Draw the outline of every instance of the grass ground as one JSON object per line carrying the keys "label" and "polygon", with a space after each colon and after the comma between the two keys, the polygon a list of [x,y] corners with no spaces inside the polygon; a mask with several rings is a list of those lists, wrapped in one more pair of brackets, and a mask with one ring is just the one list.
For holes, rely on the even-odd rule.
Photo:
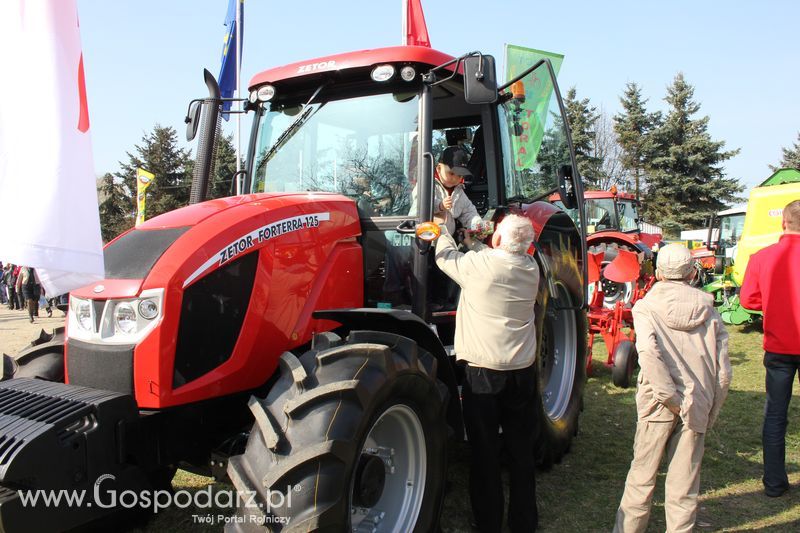
{"label": "grass ground", "polygon": [[[761,451],[760,434],[764,399],[761,336],[759,331],[731,326],[730,355],[734,370],[733,384],[717,425],[707,434],[705,458],[702,471],[700,512],[698,518],[698,531],[747,531],[794,532],[800,530],[800,409],[796,402],[790,409],[789,432],[787,436],[787,465],[793,489],[782,498],[767,498],[761,491]],[[605,359],[605,347],[599,342],[595,347],[595,363],[585,393],[585,409],[582,415],[579,435],[574,441],[571,453],[556,467],[538,477],[538,501],[542,531],[565,532],[611,531],[631,456],[636,419],[633,389],[616,389],[610,382],[610,372],[602,363]],[[450,487],[441,519],[444,533],[470,532],[469,522],[471,514],[467,489],[469,451],[467,445],[452,445],[449,472]],[[162,512],[148,524],[147,531],[218,531],[222,527],[198,524],[193,515],[207,515],[207,510],[171,509]],[[663,498],[663,473],[655,495],[649,531],[664,531]],[[180,471],[173,482],[176,489],[196,490],[208,484],[211,480]]]}

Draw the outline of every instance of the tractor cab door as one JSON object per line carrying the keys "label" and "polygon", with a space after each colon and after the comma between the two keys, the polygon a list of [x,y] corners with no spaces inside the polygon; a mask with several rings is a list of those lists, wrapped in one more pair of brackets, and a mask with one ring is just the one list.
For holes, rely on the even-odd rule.
{"label": "tractor cab door", "polygon": [[[566,112],[550,60],[541,60],[499,88],[498,122],[499,152],[502,169],[502,182],[499,187],[500,204],[508,206],[515,206],[533,219],[537,235],[535,245],[544,280],[549,286],[549,294],[561,294],[565,288],[570,300],[559,302],[561,308],[581,308],[586,299],[586,261],[585,248],[587,224],[585,217],[582,181],[576,163]],[[539,203],[553,197],[558,197],[559,209],[555,212]]]}

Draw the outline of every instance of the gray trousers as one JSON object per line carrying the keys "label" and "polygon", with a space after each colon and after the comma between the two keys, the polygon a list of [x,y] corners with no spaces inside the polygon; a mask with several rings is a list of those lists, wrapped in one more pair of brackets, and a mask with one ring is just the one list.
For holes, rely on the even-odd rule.
{"label": "gray trousers", "polygon": [[704,451],[704,434],[694,432],[683,424],[677,416],[673,422],[660,422],[638,421],[634,444],[634,455],[626,481],[624,492],[616,517],[614,532],[625,533],[644,532],[647,528],[656,479],[662,457],[666,451],[668,467],[665,485],[666,532],[691,532],[695,525],[700,479],[700,469]]}

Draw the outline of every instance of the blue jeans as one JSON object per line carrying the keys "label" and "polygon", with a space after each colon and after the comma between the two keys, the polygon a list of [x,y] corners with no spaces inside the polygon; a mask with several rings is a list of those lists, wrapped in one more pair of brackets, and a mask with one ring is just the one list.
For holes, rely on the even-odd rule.
{"label": "blue jeans", "polygon": [[766,369],[766,402],[762,438],[764,461],[764,469],[763,484],[767,493],[780,494],[789,487],[788,478],[785,466],[785,438],[787,426],[787,413],[792,394],[792,388],[795,375],[800,367],[800,355],[790,355],[765,352],[764,359],[764,365]]}

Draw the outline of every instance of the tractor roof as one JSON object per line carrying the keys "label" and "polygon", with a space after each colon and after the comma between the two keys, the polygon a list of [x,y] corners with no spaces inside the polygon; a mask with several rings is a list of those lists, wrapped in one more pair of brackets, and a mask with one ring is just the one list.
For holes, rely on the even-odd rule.
{"label": "tractor roof", "polygon": [[773,173],[773,174],[758,186],[761,187],[800,182],[800,170],[792,168],[782,168]]}
{"label": "tractor roof", "polygon": [[[585,199],[592,199],[611,198],[615,195],[612,191],[604,190],[585,190],[584,195]],[[622,192],[617,192],[616,195],[618,199],[635,200],[635,196],[633,194]]]}
{"label": "tractor roof", "polygon": [[728,209],[717,212],[717,216],[721,216],[741,214],[745,214],[747,209],[747,205],[741,205],[743,206],[738,206]]}
{"label": "tractor roof", "polygon": [[306,76],[323,72],[333,72],[348,69],[377,65],[383,63],[414,63],[437,66],[455,59],[451,56],[428,47],[418,46],[398,46],[365,50],[327,56],[295,63],[263,71],[252,78],[249,84],[250,89],[265,83],[272,83]]}

